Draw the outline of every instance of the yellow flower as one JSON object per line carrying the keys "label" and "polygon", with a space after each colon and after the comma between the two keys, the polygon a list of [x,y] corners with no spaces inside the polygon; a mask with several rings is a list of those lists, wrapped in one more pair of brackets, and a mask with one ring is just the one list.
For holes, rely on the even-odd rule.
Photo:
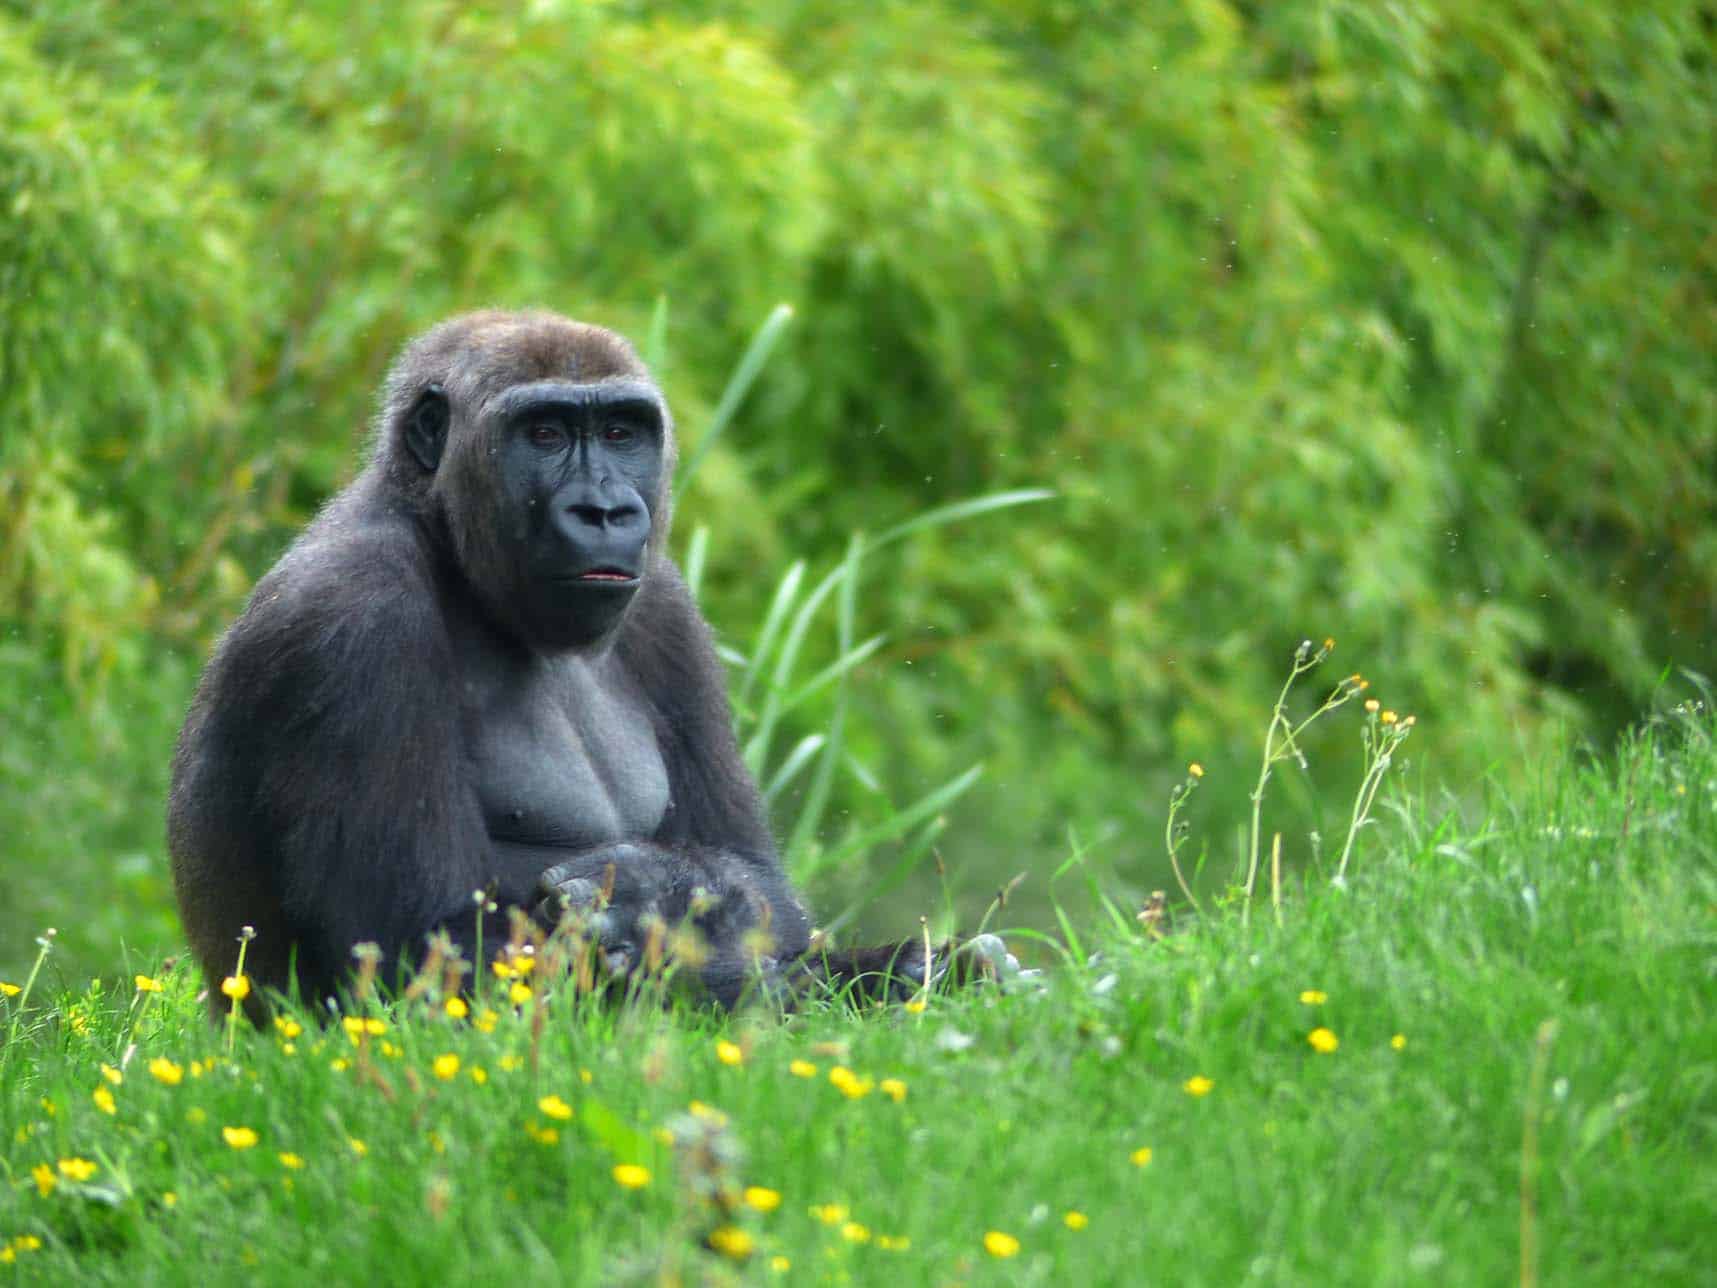
{"label": "yellow flower", "polygon": [[754,1248],[754,1240],[745,1230],[732,1226],[724,1226],[712,1231],[708,1238],[709,1247],[732,1259],[743,1260],[750,1256]]}
{"label": "yellow flower", "polygon": [[147,975],[137,974],[134,979],[135,987],[138,992],[162,992],[162,986],[159,981]]}
{"label": "yellow flower", "polygon": [[907,1086],[902,1080],[894,1078],[888,1078],[882,1080],[878,1085],[881,1092],[897,1103],[902,1102],[907,1096]]}
{"label": "yellow flower", "polygon": [[529,985],[521,981],[514,981],[508,991],[508,997],[510,1002],[515,1005],[522,1005],[530,1000],[533,994]]}
{"label": "yellow flower", "polygon": [[1183,1088],[1187,1094],[1197,1097],[1202,1097],[1208,1094],[1214,1087],[1214,1081],[1203,1075],[1195,1075],[1183,1083]]}
{"label": "yellow flower", "polygon": [[57,1106],[55,1102],[48,1097],[45,1096],[40,1099],[40,1104],[43,1110],[49,1117],[53,1117],[57,1115]]}
{"label": "yellow flower", "polygon": [[282,1152],[277,1155],[282,1166],[290,1170],[301,1170],[305,1164],[301,1156],[291,1152]]}
{"label": "yellow flower", "polygon": [[847,1098],[857,1099],[869,1094],[874,1085],[871,1079],[859,1077],[851,1070],[843,1066],[836,1066],[830,1070],[829,1081],[841,1091]]}
{"label": "yellow flower", "polygon": [[479,1066],[472,1066],[467,1071],[470,1078],[477,1086],[485,1085],[488,1080],[488,1075],[486,1070]]}
{"label": "yellow flower", "polygon": [[593,1075],[590,1070],[581,1068],[577,1073],[582,1084],[590,1086],[593,1082]]}
{"label": "yellow flower", "polygon": [[837,1225],[847,1221],[849,1214],[849,1209],[843,1204],[828,1204],[826,1205],[813,1205],[808,1210],[813,1217],[827,1225]]}
{"label": "yellow flower", "polygon": [[902,1004],[904,1008],[908,1013],[915,1014],[920,1014],[926,1010],[927,1004],[925,1000],[921,997],[916,997]]}
{"label": "yellow flower", "polygon": [[628,1189],[639,1189],[649,1184],[651,1175],[648,1169],[636,1164],[617,1164],[612,1170],[613,1179],[621,1186]]}
{"label": "yellow flower", "polygon": [[867,1227],[859,1223],[849,1221],[841,1227],[841,1236],[849,1242],[864,1243],[870,1241],[871,1233]]}
{"label": "yellow flower", "polygon": [[1378,699],[1373,698],[1365,700],[1364,709],[1368,712],[1374,713],[1380,710],[1381,705]]}
{"label": "yellow flower", "polygon": [[0,1265],[9,1265],[16,1261],[16,1252],[10,1245],[0,1246]]}
{"label": "yellow flower", "polygon": [[170,1209],[176,1206],[178,1199],[176,1192],[172,1191],[165,1191],[160,1198],[164,1206]]}
{"label": "yellow flower", "polygon": [[481,1032],[486,1034],[492,1032],[496,1026],[498,1019],[498,1013],[489,1008],[483,1008],[473,1019],[473,1025]]}
{"label": "yellow flower", "polygon": [[106,1086],[96,1088],[92,1095],[92,1099],[98,1110],[109,1115],[116,1115],[116,1102],[110,1090]]}
{"label": "yellow flower", "polygon": [[987,1252],[998,1258],[1008,1258],[1016,1255],[1020,1248],[1018,1239],[1006,1233],[992,1230],[983,1235],[983,1244]]}
{"label": "yellow flower", "polygon": [[725,1039],[717,1042],[716,1047],[717,1058],[722,1063],[729,1066],[737,1066],[743,1063],[744,1055],[742,1048],[736,1043]]}
{"label": "yellow flower", "polygon": [[1311,1031],[1307,1036],[1308,1043],[1318,1052],[1324,1054],[1332,1053],[1339,1048],[1339,1039],[1328,1027],[1320,1027]]}
{"label": "yellow flower", "polygon": [[522,1068],[524,1064],[523,1057],[515,1054],[507,1054],[500,1057],[499,1066],[504,1072],[514,1072]]}
{"label": "yellow flower", "polygon": [[384,1041],[379,1044],[380,1053],[385,1057],[392,1058],[399,1058],[402,1054],[402,1049],[389,1041]]}
{"label": "yellow flower", "polygon": [[564,1121],[572,1118],[574,1111],[559,1095],[551,1095],[541,1098],[538,1102],[539,1110],[547,1116],[554,1119]]}
{"label": "yellow flower", "polygon": [[778,1208],[782,1198],[778,1191],[758,1186],[751,1186],[744,1189],[743,1196],[745,1203],[760,1212],[769,1212]]}
{"label": "yellow flower", "polygon": [[496,958],[492,963],[492,971],[497,978],[503,980],[509,980],[515,978],[516,973],[508,962],[500,958]]}
{"label": "yellow flower", "polygon": [[122,1084],[124,1079],[121,1071],[103,1062],[99,1067],[102,1075],[112,1086],[118,1086]]}
{"label": "yellow flower", "polygon": [[1407,1046],[1407,1040],[1404,1034],[1397,1033],[1391,1037],[1390,1042],[1391,1048],[1396,1051],[1401,1051]]}
{"label": "yellow flower", "polygon": [[0,994],[10,998],[19,995],[22,991],[21,986],[0,980]]}
{"label": "yellow flower", "polygon": [[1301,992],[1298,999],[1302,1004],[1311,1005],[1323,1005],[1327,1000],[1327,994],[1319,990],[1308,989]]}
{"label": "yellow flower", "polygon": [[336,1058],[330,1062],[330,1068],[336,1072],[342,1072],[350,1067],[350,1062],[343,1058]]}
{"label": "yellow flower", "polygon": [[511,966],[514,974],[521,978],[529,975],[534,968],[536,958],[528,955],[520,954],[512,957]]}
{"label": "yellow flower", "polygon": [[908,1236],[897,1236],[879,1235],[876,1239],[876,1245],[879,1249],[887,1251],[904,1251],[910,1249],[911,1241]]}
{"label": "yellow flower", "polygon": [[1199,762],[1192,762],[1188,768],[1189,775],[1195,778],[1202,778],[1206,772]]}
{"label": "yellow flower", "polygon": [[1151,1163],[1153,1156],[1153,1151],[1151,1147],[1145,1146],[1134,1150],[1130,1155],[1130,1160],[1136,1167],[1143,1168]]}
{"label": "yellow flower", "polygon": [[87,1181],[99,1170],[96,1164],[80,1157],[58,1159],[58,1168],[60,1175],[75,1182]]}
{"label": "yellow flower", "polygon": [[366,1143],[359,1139],[349,1137],[347,1142],[349,1147],[354,1154],[359,1157],[366,1157],[368,1152]]}
{"label": "yellow flower", "polygon": [[283,1054],[290,1056],[296,1054],[297,1048],[295,1043],[289,1041],[281,1044],[281,1050]]}
{"label": "yellow flower", "polygon": [[462,997],[454,996],[446,999],[444,1006],[445,1014],[454,1019],[465,1019],[469,1014],[469,1007]]}
{"label": "yellow flower", "polygon": [[771,1258],[770,1265],[771,1270],[776,1273],[783,1273],[791,1268],[791,1262],[789,1258],[783,1255],[777,1254]]}
{"label": "yellow flower", "polygon": [[436,1057],[432,1064],[432,1071],[438,1079],[446,1081],[451,1080],[458,1075],[461,1065],[460,1057],[456,1054],[446,1053]]}
{"label": "yellow flower", "polygon": [[248,1127],[223,1126],[222,1131],[222,1137],[229,1146],[235,1150],[241,1150],[250,1148],[256,1145],[259,1139],[258,1134],[252,1129]]}
{"label": "yellow flower", "polygon": [[1075,1210],[1070,1210],[1064,1214],[1063,1221],[1067,1228],[1076,1231],[1084,1230],[1089,1225],[1089,1218],[1082,1212]]}
{"label": "yellow flower", "polygon": [[20,1251],[38,1251],[42,1246],[42,1240],[36,1235],[20,1235],[13,1240],[11,1246]]}
{"label": "yellow flower", "polygon": [[220,987],[222,994],[235,1001],[242,1001],[248,996],[251,990],[251,985],[247,976],[240,974],[224,978]]}
{"label": "yellow flower", "polygon": [[42,1197],[48,1197],[58,1183],[58,1179],[51,1168],[45,1162],[34,1166],[31,1170],[31,1174]]}
{"label": "yellow flower", "polygon": [[789,1071],[793,1076],[801,1078],[814,1078],[818,1072],[818,1065],[803,1059],[794,1059],[788,1066]]}
{"label": "yellow flower", "polygon": [[1380,722],[1386,725],[1397,723],[1398,718],[1397,714],[1391,710],[1383,710],[1379,716]]}
{"label": "yellow flower", "polygon": [[176,1086],[180,1084],[185,1073],[182,1066],[164,1057],[156,1057],[149,1062],[148,1068],[151,1075],[158,1081],[169,1086]]}
{"label": "yellow flower", "polygon": [[693,1116],[718,1127],[725,1126],[728,1122],[728,1116],[723,1112],[697,1100],[692,1100],[688,1106],[688,1110]]}
{"label": "yellow flower", "polygon": [[526,1125],[525,1132],[539,1143],[546,1146],[556,1144],[559,1139],[559,1134],[557,1129],[550,1127],[540,1127],[533,1122]]}
{"label": "yellow flower", "polygon": [[295,1020],[287,1016],[275,1016],[274,1025],[282,1038],[289,1040],[299,1037],[302,1033],[302,1026]]}

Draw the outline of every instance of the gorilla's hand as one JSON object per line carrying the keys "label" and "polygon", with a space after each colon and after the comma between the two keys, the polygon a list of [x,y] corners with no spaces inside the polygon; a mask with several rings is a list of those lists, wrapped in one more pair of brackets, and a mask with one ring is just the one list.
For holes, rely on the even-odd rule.
{"label": "gorilla's hand", "polygon": [[668,889],[670,874],[660,855],[647,847],[630,843],[618,843],[593,848],[545,870],[538,879],[535,918],[544,925],[555,926],[568,916],[578,918],[583,934],[597,945],[610,975],[626,975],[637,965],[652,922],[661,919],[668,910],[661,906]]}

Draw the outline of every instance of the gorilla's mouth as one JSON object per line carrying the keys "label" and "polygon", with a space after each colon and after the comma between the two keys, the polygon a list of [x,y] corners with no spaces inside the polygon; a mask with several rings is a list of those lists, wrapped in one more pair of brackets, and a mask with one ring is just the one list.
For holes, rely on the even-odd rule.
{"label": "gorilla's mouth", "polygon": [[591,582],[628,583],[637,580],[636,575],[618,568],[604,567],[589,570],[569,579],[574,582],[587,583]]}

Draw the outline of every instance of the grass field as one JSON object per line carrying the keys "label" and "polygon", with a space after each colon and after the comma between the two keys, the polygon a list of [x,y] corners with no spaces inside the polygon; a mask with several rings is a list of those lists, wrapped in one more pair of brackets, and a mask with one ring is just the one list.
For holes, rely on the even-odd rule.
{"label": "grass field", "polygon": [[[644,1006],[604,1008],[544,980],[516,1007],[501,989],[457,1019],[431,1000],[373,1013],[372,1033],[295,1019],[261,1034],[207,1024],[189,971],[132,962],[124,985],[54,990],[52,951],[32,987],[11,979],[0,1002],[0,1280],[94,1283],[1087,1283],[1596,1284],[1717,1282],[1717,758],[1711,722],[1697,713],[1648,728],[1611,764],[1548,768],[1533,799],[1498,799],[1467,820],[1406,800],[1365,833],[1344,885],[1292,881],[1277,913],[1263,881],[1248,918],[1237,895],[1157,939],[1124,910],[1058,953],[1042,940],[1013,940],[1048,965],[1042,991],[968,993],[861,1015],[822,1006],[785,1020]],[[163,987],[133,991],[132,972]]]}

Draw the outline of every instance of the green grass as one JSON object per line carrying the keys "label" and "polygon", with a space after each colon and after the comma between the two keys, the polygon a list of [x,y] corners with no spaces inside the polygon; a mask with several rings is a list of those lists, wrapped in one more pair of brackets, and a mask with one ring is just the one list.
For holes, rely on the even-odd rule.
{"label": "green grass", "polygon": [[[598,1007],[564,989],[482,1030],[424,1007],[395,1007],[361,1059],[342,1029],[239,1034],[228,1058],[225,1033],[206,1024],[183,967],[152,997],[100,987],[53,996],[44,981],[0,1006],[0,1241],[34,1235],[0,1276],[52,1282],[484,1282],[1235,1283],[1712,1283],[1717,1260],[1717,756],[1710,722],[1692,717],[1643,731],[1610,767],[1579,761],[1548,771],[1534,800],[1495,800],[1477,822],[1404,801],[1364,833],[1344,887],[1292,881],[1277,925],[1264,893],[1245,926],[1235,896],[1207,902],[1204,921],[1154,941],[1123,916],[1065,951],[1041,993],[938,995],[923,1010],[720,1018],[682,1008]],[[828,1079],[833,1066],[904,1083],[905,1097],[847,1095]],[[750,1185],[780,1193],[777,1210],[719,1212],[710,1195]],[[723,1224],[745,1230],[757,1252],[745,1263],[702,1248],[702,1237]],[[41,1195],[31,1169],[80,1157],[96,1168]],[[155,1058],[210,1066],[170,1087],[149,1073]],[[984,1248],[990,1230],[1018,1239],[1017,1255],[999,1260]],[[617,1163],[649,1169],[641,1190],[615,1183]],[[1306,1039],[1320,1025],[1339,1037],[1339,1050],[1319,1054]],[[224,1127],[254,1130],[255,1147],[231,1148]],[[558,1122],[539,1107],[553,1094],[574,1111]],[[725,1114],[724,1127],[687,1111],[694,1100]],[[445,1053],[462,1064],[450,1082],[433,1071]],[[742,1064],[723,1063],[718,1042],[742,1047]]]}

